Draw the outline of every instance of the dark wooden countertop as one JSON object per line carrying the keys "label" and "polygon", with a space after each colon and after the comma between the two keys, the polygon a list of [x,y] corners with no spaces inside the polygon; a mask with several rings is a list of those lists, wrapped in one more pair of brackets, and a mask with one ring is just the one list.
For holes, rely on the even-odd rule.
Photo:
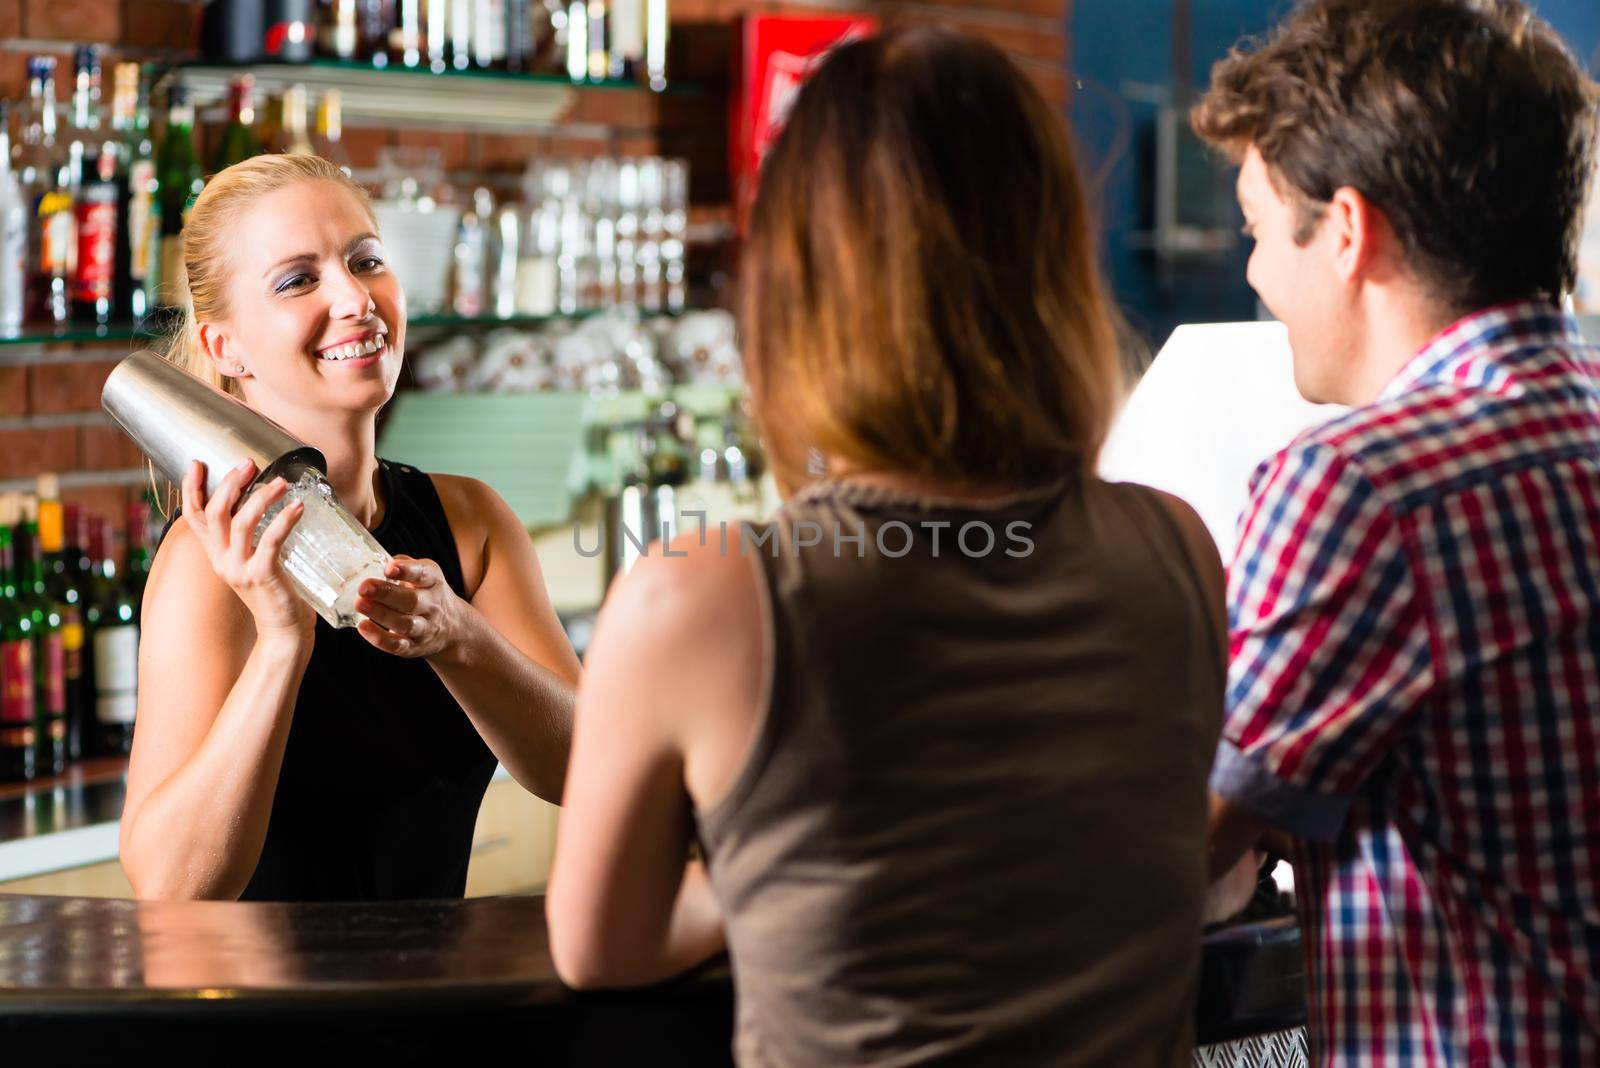
{"label": "dark wooden countertop", "polygon": [[[461,1045],[516,1043],[521,1063],[544,1065],[728,1065],[734,1010],[731,977],[722,962],[655,988],[615,994],[578,994],[561,985],[550,959],[541,896],[370,904],[331,903],[150,902],[0,894],[0,1039],[6,1050],[69,1050],[72,1063],[126,1063],[131,1051],[211,1057],[241,1046],[259,1054],[302,1056],[313,1042],[319,1063],[337,1056],[367,1063],[417,1063],[460,1052]],[[1289,917],[1218,930],[1205,938],[1199,1022],[1201,1044],[1292,1027],[1304,1019],[1299,933]]]}
{"label": "dark wooden countertop", "polygon": [[718,963],[647,991],[579,995],[559,983],[550,960],[541,896],[373,904],[327,903],[151,902],[0,894],[0,1049],[55,1055],[44,1063],[125,1064],[141,1051],[167,1062],[288,1056],[314,1064],[432,1063],[476,1051],[483,1059],[510,1044],[515,1063],[527,1065],[730,1065],[733,993],[726,965]]}

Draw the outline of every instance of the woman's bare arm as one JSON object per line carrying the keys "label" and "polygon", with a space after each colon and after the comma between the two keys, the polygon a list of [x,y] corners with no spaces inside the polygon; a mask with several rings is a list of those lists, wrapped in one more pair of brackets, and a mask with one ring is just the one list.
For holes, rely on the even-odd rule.
{"label": "woman's bare arm", "polygon": [[[276,550],[298,513],[286,508],[260,543],[266,557],[254,563],[247,542],[233,549],[226,562],[243,566],[230,577],[246,584],[250,608],[218,573],[190,515],[209,516],[211,536],[226,540],[213,524],[233,526],[219,488],[215,510],[190,506],[200,499],[187,497],[186,511],[161,543],[146,590],[142,617],[137,725],[120,832],[121,862],[139,898],[236,898],[247,884],[259,860],[298,689],[311,652],[313,631],[310,611],[276,586]],[[238,530],[246,533],[277,492],[254,495],[239,512]]]}
{"label": "woman's bare arm", "polygon": [[374,646],[397,655],[425,657],[502,765],[525,789],[559,804],[571,740],[574,699],[581,668],[548,598],[535,550],[524,526],[496,492],[476,480],[437,475],[434,479],[456,538],[470,598],[464,602],[451,593],[436,563],[401,559],[397,575],[401,583],[367,583],[358,608],[381,627],[363,622],[359,631]]}
{"label": "woman's bare arm", "polygon": [[752,562],[736,554],[721,557],[715,547],[697,547],[691,535],[673,545],[687,556],[646,558],[614,589],[599,622],[582,687],[562,827],[547,901],[552,955],[564,981],[580,987],[628,986],[662,980],[721,950],[724,940],[721,916],[702,865],[685,862],[692,831],[690,799],[703,808],[720,801],[738,774],[759,720],[764,630]]}

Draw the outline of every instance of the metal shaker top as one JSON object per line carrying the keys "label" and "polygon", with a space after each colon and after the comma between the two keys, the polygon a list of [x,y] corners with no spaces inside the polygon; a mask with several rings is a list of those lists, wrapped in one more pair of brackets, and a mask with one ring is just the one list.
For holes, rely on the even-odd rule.
{"label": "metal shaker top", "polygon": [[108,377],[102,391],[102,405],[169,481],[180,484],[192,459],[206,464],[206,492],[209,497],[231,469],[248,459],[255,461],[258,481],[270,479],[292,463],[303,463],[326,473],[326,461],[322,454],[230,395],[193,376],[150,350],[141,350],[122,360]]}

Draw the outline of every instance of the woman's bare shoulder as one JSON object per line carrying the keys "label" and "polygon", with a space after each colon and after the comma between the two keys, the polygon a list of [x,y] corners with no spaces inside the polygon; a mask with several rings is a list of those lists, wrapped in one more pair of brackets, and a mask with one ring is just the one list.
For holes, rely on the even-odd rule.
{"label": "woman's bare shoulder", "polygon": [[181,633],[206,633],[213,640],[231,635],[251,636],[252,626],[248,612],[226,583],[213,568],[198,535],[180,514],[163,537],[153,560],[143,597],[142,626],[147,635],[173,629]]}

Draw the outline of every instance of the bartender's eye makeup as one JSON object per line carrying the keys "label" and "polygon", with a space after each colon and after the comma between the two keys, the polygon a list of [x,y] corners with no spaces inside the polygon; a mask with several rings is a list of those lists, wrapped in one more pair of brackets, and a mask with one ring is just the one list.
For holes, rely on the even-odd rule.
{"label": "bartender's eye makeup", "polygon": [[276,281],[273,286],[273,293],[281,295],[290,294],[306,287],[315,280],[313,276],[305,272],[301,271],[289,274]]}

